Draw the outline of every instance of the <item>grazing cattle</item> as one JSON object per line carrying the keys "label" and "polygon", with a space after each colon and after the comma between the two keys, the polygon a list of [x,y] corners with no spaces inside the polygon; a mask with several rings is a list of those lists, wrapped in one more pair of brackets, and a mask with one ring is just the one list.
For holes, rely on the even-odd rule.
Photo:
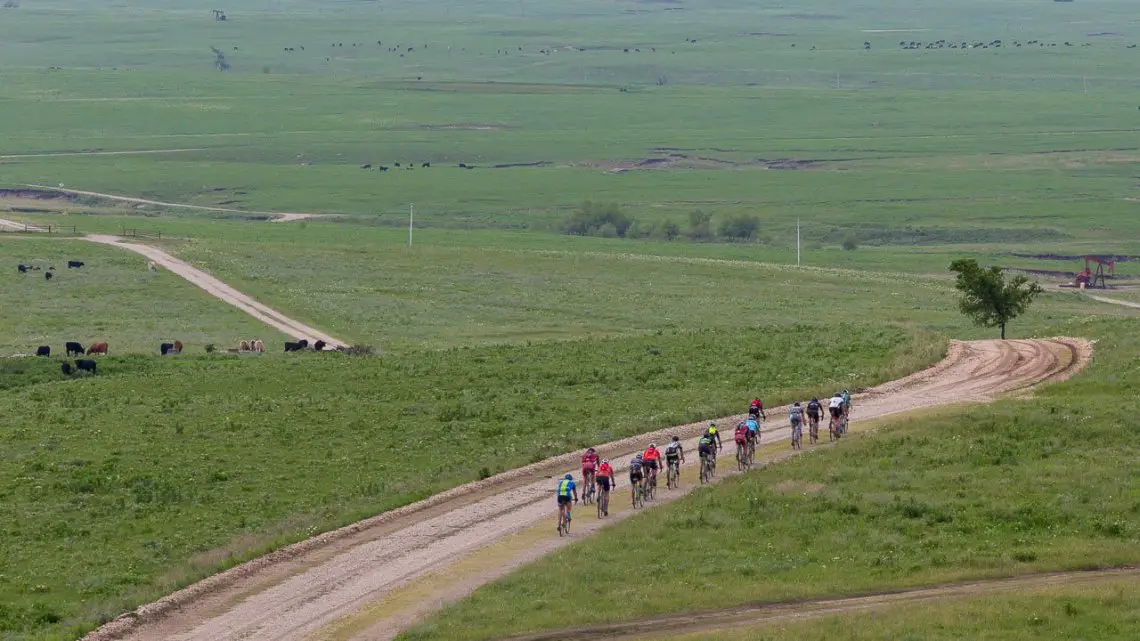
{"label": "grazing cattle", "polygon": [[361,169],[370,170],[372,169],[372,164],[368,163],[361,165]]}
{"label": "grazing cattle", "polygon": [[66,362],[61,362],[61,372],[66,376],[70,376],[72,372],[72,367],[70,363]]}
{"label": "grazing cattle", "polygon": [[386,172],[390,169],[389,168],[388,166],[381,165],[377,167],[380,172]]}
{"label": "grazing cattle", "polygon": [[319,351],[317,352],[323,351],[326,345],[326,342],[322,340],[317,340],[313,346],[314,351]]}
{"label": "grazing cattle", "polygon": [[176,340],[174,342],[174,350],[176,354],[180,354],[183,349],[183,345],[180,341]]}
{"label": "grazing cattle", "polygon": [[77,342],[72,342],[70,341],[65,343],[65,347],[67,356],[78,355],[82,355],[85,350],[81,344]]}
{"label": "grazing cattle", "polygon": [[457,165],[461,168],[465,168],[467,167],[466,163],[462,162],[461,162]]}
{"label": "grazing cattle", "polygon": [[97,365],[96,361],[88,359],[80,359],[75,361],[75,363],[77,370],[87,371],[93,374],[97,374],[96,369]]}
{"label": "grazing cattle", "polygon": [[86,352],[87,355],[98,354],[107,355],[108,351],[108,344],[104,342],[102,343],[95,343],[90,346]]}
{"label": "grazing cattle", "polygon": [[431,163],[429,162],[423,162],[421,165],[422,168],[429,168],[431,167]]}
{"label": "grazing cattle", "polygon": [[18,267],[18,272],[21,273],[27,273],[28,269],[28,267],[27,266],[23,264],[19,264]]}
{"label": "grazing cattle", "polygon": [[164,356],[171,352],[174,348],[174,345],[171,343],[160,343],[160,354]]}
{"label": "grazing cattle", "polygon": [[46,357],[50,356],[50,346],[44,345],[38,347],[36,352],[36,356],[42,356]]}
{"label": "grazing cattle", "polygon": [[50,271],[44,273],[45,280],[51,280],[53,277],[53,273]]}
{"label": "grazing cattle", "polygon": [[67,265],[69,269],[72,268],[79,268],[83,267],[85,263],[81,261],[69,260]]}
{"label": "grazing cattle", "polygon": [[149,262],[148,263],[148,267],[149,271],[153,272],[157,271],[157,268],[155,262],[151,261]]}
{"label": "grazing cattle", "polygon": [[257,339],[252,342],[252,348],[254,352],[260,353],[264,353],[264,345],[263,340]]}
{"label": "grazing cattle", "polygon": [[394,165],[396,167],[401,167],[401,163],[397,162],[395,162]]}
{"label": "grazing cattle", "polygon": [[241,340],[239,344],[239,350],[243,352],[250,351],[250,342],[245,340]]}
{"label": "grazing cattle", "polygon": [[285,352],[299,351],[303,350],[308,347],[308,343],[307,339],[303,339],[298,342],[285,342]]}

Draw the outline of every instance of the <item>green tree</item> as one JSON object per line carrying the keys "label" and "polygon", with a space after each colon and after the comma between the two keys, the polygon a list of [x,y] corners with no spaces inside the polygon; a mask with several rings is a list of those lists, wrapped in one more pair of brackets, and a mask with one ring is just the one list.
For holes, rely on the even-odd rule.
{"label": "green tree", "polygon": [[1023,275],[1018,275],[1007,281],[1001,267],[993,266],[983,269],[974,259],[960,259],[951,263],[950,270],[957,274],[955,287],[964,294],[959,302],[959,309],[977,325],[985,327],[999,327],[1004,340],[1006,324],[1026,311],[1033,299],[1043,291],[1040,285]]}
{"label": "green tree", "polygon": [[689,213],[689,220],[690,224],[686,234],[690,239],[697,240],[707,240],[713,237],[711,225],[711,220],[712,214],[701,210],[696,210]]}
{"label": "green tree", "polygon": [[848,234],[842,243],[842,248],[846,251],[853,251],[858,248],[858,240],[854,234]]}

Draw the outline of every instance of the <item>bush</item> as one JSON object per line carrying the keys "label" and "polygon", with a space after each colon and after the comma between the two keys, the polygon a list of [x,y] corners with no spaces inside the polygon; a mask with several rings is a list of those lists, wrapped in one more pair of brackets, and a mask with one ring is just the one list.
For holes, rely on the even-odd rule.
{"label": "bush", "polygon": [[726,219],[721,222],[720,229],[720,236],[733,240],[748,240],[753,238],[758,230],[761,222],[757,216],[748,214],[740,214]]}
{"label": "bush", "polygon": [[625,237],[628,230],[633,223],[633,219],[626,215],[616,203],[598,204],[586,201],[580,207],[565,218],[562,227],[564,233],[577,236],[598,235],[599,229],[608,224],[612,226],[616,237]]}
{"label": "bush", "polygon": [[216,351],[216,345],[212,343],[205,345],[205,351],[208,353],[212,353]]}
{"label": "bush", "polygon": [[695,210],[689,214],[689,228],[685,234],[692,240],[707,240],[713,238],[711,227],[711,220],[712,214],[704,212],[701,210]]}
{"label": "bush", "polygon": [[858,248],[858,239],[852,234],[850,234],[843,240],[842,247],[845,251],[852,251]]}
{"label": "bush", "polygon": [[595,229],[592,235],[604,238],[617,238],[618,234],[617,229],[614,224],[607,222]]}
{"label": "bush", "polygon": [[661,239],[669,241],[673,240],[680,235],[680,229],[676,222],[670,220],[666,220],[655,226],[653,231],[652,238],[657,239]]}

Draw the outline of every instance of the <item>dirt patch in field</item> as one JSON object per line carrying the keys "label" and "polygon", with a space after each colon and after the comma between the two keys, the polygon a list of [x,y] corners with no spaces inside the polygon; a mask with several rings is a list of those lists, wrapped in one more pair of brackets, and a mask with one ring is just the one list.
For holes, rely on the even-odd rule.
{"label": "dirt patch in field", "polygon": [[507,125],[488,123],[450,123],[452,124],[432,125],[422,125],[418,128],[426,130],[449,130],[472,131],[499,131],[508,130],[514,128]]}
{"label": "dirt patch in field", "polygon": [[74,202],[78,198],[76,195],[68,193],[34,189],[0,189],[0,199],[17,199],[25,201],[61,201]]}
{"label": "dirt patch in field", "polygon": [[513,168],[540,167],[544,167],[553,165],[552,161],[535,161],[537,162],[521,163],[509,163],[492,165],[492,168],[498,169]]}
{"label": "dirt patch in field", "polygon": [[842,16],[832,14],[802,13],[791,13],[778,16],[778,18],[782,18],[798,20],[840,20],[844,18]]}
{"label": "dirt patch in field", "polygon": [[757,159],[738,161],[706,156],[700,156],[673,152],[657,157],[653,157],[630,161],[600,161],[583,163],[587,166],[603,168],[612,173],[622,173],[627,171],[656,169],[673,170],[730,169],[815,170],[838,170],[837,163],[845,162],[847,159],[833,160],[785,158],[777,159]]}

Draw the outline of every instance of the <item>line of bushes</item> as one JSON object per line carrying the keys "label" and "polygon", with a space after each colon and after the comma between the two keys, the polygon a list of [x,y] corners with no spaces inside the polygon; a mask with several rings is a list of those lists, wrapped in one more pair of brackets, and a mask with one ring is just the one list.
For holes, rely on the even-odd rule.
{"label": "line of bushes", "polygon": [[640,239],[672,240],[680,238],[696,241],[712,241],[717,240],[742,242],[751,241],[767,243],[771,238],[762,232],[760,217],[745,213],[735,214],[720,220],[714,225],[711,213],[697,210],[690,213],[687,226],[683,228],[675,221],[669,219],[653,221],[636,220],[615,203],[595,203],[586,201],[562,220],[561,231],[569,235]]}

